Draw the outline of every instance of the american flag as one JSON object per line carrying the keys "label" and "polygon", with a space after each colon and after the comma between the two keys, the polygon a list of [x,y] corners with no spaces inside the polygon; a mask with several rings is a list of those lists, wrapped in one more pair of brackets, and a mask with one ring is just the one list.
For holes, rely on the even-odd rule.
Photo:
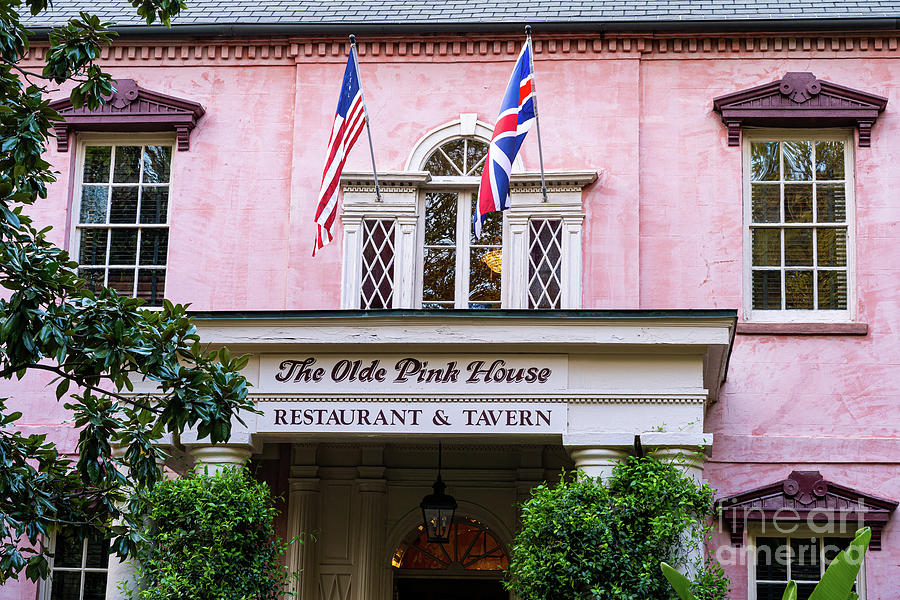
{"label": "american flag", "polygon": [[526,42],[519,55],[503,99],[486,159],[478,194],[477,205],[477,213],[474,217],[474,230],[476,238],[480,238],[483,221],[488,213],[507,209],[509,205],[509,184],[511,167],[527,133],[535,122],[535,108],[533,94],[530,42]]}
{"label": "american flag", "polygon": [[355,50],[352,45],[342,83],[329,143],[327,159],[324,169],[315,217],[316,235],[313,256],[322,248],[333,240],[334,225],[336,218],[340,176],[348,154],[361,133],[366,121],[364,103],[357,70]]}

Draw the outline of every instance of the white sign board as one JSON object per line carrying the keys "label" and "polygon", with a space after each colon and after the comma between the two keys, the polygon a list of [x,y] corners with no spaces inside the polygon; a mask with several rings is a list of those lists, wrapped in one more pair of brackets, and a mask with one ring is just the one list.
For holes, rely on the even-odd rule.
{"label": "white sign board", "polygon": [[282,402],[260,402],[257,407],[264,413],[257,417],[257,432],[262,433],[308,433],[321,432],[325,433],[478,434],[559,434],[565,432],[567,421],[567,405],[563,403],[533,403],[529,402],[507,403],[459,402],[342,402],[286,401]]}
{"label": "white sign board", "polygon": [[260,379],[255,391],[276,394],[363,394],[386,395],[463,393],[474,395],[507,394],[528,394],[565,391],[567,384],[567,355],[538,355],[516,354],[506,356],[468,354],[438,355],[434,354],[382,355],[329,355],[261,355],[260,360]]}

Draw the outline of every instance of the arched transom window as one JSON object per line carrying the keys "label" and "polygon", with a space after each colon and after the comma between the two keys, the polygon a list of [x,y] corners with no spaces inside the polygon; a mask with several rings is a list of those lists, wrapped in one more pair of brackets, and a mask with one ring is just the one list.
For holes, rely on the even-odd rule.
{"label": "arched transom window", "polygon": [[505,571],[508,567],[508,558],[500,543],[488,528],[478,521],[473,519],[457,517],[452,525],[449,542],[442,544],[428,542],[426,533],[421,525],[397,548],[392,559],[392,565],[401,570],[454,570],[477,571]]}
{"label": "arched transom window", "polygon": [[503,223],[502,213],[492,213],[484,223],[481,240],[475,238],[472,225],[478,186],[488,149],[487,142],[473,136],[459,138],[443,143],[431,153],[424,163],[424,169],[432,175],[432,183],[424,195],[423,217],[422,290],[422,309],[470,308],[474,309],[501,308],[502,243]]}

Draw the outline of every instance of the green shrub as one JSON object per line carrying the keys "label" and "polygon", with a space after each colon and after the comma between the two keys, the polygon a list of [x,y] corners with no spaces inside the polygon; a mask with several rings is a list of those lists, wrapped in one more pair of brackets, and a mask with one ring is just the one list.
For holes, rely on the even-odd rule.
{"label": "green shrub", "polygon": [[146,542],[139,547],[140,562],[137,598],[143,600],[268,600],[278,598],[286,582],[286,569],[279,564],[279,556],[284,553],[285,544],[274,538],[273,521],[276,513],[268,486],[253,479],[245,469],[229,469],[217,475],[195,474],[158,483],[149,495],[149,528]]}
{"label": "green shrub", "polygon": [[[608,481],[601,482],[580,473],[554,486],[543,484],[533,490],[531,498],[523,504],[521,529],[514,542],[506,587],[523,600],[667,600],[675,597],[659,568],[660,561],[685,563],[690,548],[704,542],[707,533],[706,518],[712,514],[713,492],[707,485],[699,486],[677,466],[649,458],[632,458],[617,466]],[[693,566],[700,574],[697,580],[703,598],[710,600],[726,599],[728,583],[717,563]]]}

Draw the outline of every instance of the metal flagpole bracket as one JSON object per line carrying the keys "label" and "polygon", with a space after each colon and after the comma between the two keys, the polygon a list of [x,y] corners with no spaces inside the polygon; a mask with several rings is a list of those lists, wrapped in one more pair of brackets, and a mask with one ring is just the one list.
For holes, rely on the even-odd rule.
{"label": "metal flagpole bracket", "polygon": [[529,47],[529,59],[532,76],[532,100],[534,107],[536,129],[538,142],[542,198],[542,202],[548,202],[547,189],[545,180],[543,160],[540,124],[537,100],[536,83],[534,64],[534,48],[532,42],[532,27],[527,24],[525,28],[526,36],[526,42]]}
{"label": "metal flagpole bracket", "polygon": [[376,196],[376,202],[382,202],[375,160],[373,142],[370,127],[370,120],[365,100],[359,66],[355,35],[351,34],[349,36],[351,47],[351,52],[356,72],[357,80],[359,83],[360,91],[366,123],[366,127],[372,164],[375,188]]}

